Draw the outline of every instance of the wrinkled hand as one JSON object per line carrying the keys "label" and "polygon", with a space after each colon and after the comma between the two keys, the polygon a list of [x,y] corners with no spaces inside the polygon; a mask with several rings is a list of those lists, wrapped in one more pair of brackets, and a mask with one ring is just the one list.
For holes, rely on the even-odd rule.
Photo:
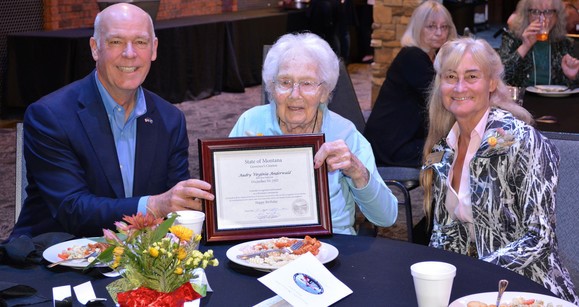
{"label": "wrinkled hand", "polygon": [[563,55],[561,66],[564,74],[571,80],[575,80],[577,76],[579,69],[579,60],[575,58],[568,54],[567,53],[564,57]]}
{"label": "wrinkled hand", "polygon": [[212,200],[214,199],[214,195],[207,191],[211,189],[211,184],[204,181],[196,179],[189,179],[177,183],[173,188],[162,194],[150,196],[147,205],[148,210],[157,217],[162,217],[166,216],[171,212],[182,210],[193,210],[202,211],[202,206],[201,199]]}
{"label": "wrinkled hand", "polygon": [[351,178],[356,188],[361,188],[367,185],[369,179],[369,175],[368,171],[361,161],[353,154],[343,140],[338,140],[331,142],[327,142],[322,145],[314,157],[314,168],[316,169],[320,168],[325,161],[329,172],[337,170],[341,170],[345,176],[347,176]]}

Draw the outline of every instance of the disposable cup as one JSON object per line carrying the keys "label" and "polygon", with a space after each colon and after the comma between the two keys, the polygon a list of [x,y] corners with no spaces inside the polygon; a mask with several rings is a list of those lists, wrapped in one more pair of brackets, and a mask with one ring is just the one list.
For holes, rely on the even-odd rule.
{"label": "disposable cup", "polygon": [[447,307],[449,303],[453,280],[456,274],[456,268],[454,265],[447,263],[435,261],[427,261],[413,264],[410,268],[414,283],[417,301],[419,307]]}
{"label": "disposable cup", "polygon": [[201,234],[202,230],[203,223],[205,219],[205,215],[202,211],[187,210],[182,211],[176,211],[175,213],[178,215],[174,223],[176,225],[182,225],[192,230],[196,234]]}

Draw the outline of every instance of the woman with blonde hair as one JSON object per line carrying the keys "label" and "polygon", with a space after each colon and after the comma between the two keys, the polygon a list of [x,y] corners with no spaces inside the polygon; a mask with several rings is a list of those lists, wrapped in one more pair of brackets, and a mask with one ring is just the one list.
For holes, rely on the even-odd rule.
{"label": "woman with blonde hair", "polygon": [[[521,0],[518,4],[516,10],[509,19],[509,30],[503,34],[499,53],[505,68],[505,80],[509,85],[522,87],[538,85],[565,85],[569,86],[579,84],[577,73],[579,69],[579,60],[572,56],[573,42],[567,37],[565,8],[561,0]],[[538,35],[542,27],[547,34],[544,38]]]}
{"label": "woman with blonde hair", "polygon": [[537,130],[530,125],[532,118],[527,111],[508,98],[506,86],[502,80],[503,68],[499,56],[486,41],[469,38],[462,38],[443,45],[434,62],[436,73],[429,101],[429,131],[424,150],[424,162],[421,179],[425,192],[424,207],[432,227],[430,246],[471,256],[510,269],[541,284],[558,296],[575,304],[579,302],[568,272],[563,266],[558,255],[555,233],[555,193],[558,177],[559,154],[555,146]]}
{"label": "woman with blonde hair", "polygon": [[402,48],[393,61],[388,70],[386,77],[367,122],[364,134],[371,144],[378,165],[387,166],[421,167],[421,154],[426,134],[426,105],[428,94],[428,88],[434,77],[434,71],[432,65],[436,52],[447,40],[456,38],[457,34],[451,16],[444,6],[436,1],[425,1],[415,9],[401,41]]}

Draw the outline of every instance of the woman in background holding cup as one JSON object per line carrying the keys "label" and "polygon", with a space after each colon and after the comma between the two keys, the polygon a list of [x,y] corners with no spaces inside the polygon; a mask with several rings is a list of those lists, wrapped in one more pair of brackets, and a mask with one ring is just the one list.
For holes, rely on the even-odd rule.
{"label": "woman in background holding cup", "polygon": [[505,68],[505,82],[511,86],[524,87],[538,85],[564,85],[571,86],[579,83],[577,72],[579,68],[579,61],[570,55],[573,49],[573,42],[566,35],[566,18],[563,3],[559,0],[522,0],[518,3],[516,11],[510,19],[509,31],[504,33],[499,53]]}

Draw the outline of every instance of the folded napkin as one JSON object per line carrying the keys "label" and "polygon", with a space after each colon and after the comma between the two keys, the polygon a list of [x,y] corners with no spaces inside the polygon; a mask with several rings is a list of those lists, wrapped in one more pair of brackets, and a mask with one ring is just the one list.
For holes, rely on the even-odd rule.
{"label": "folded napkin", "polygon": [[50,232],[31,238],[27,236],[21,236],[10,241],[0,245],[0,264],[23,265],[40,264],[43,259],[42,254],[45,249],[55,244],[70,240],[75,238],[73,235],[61,232]]}
{"label": "folded napkin", "polygon": [[36,289],[25,285],[20,285],[10,282],[0,281],[0,306],[10,306],[29,305],[41,303],[50,301],[50,299],[37,294],[36,293]]}

